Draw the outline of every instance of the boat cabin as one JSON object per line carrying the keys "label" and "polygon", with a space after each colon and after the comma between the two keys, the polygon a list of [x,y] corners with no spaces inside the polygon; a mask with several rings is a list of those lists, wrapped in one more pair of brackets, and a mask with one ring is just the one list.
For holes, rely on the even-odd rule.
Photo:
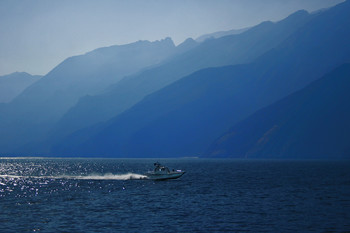
{"label": "boat cabin", "polygon": [[158,163],[154,163],[155,169],[154,167],[154,172],[157,173],[170,173],[170,171],[168,167],[162,166],[160,163],[156,162]]}

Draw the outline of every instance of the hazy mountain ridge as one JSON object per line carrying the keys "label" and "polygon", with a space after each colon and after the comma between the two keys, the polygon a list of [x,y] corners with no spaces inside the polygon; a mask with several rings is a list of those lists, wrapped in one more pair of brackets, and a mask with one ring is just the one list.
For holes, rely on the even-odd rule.
{"label": "hazy mountain ridge", "polygon": [[208,151],[206,156],[215,157],[256,158],[340,158],[350,158],[350,148],[349,144],[350,136],[350,104],[348,100],[350,99],[350,63],[341,66],[322,78],[313,82],[305,88],[255,113],[243,121],[239,123],[215,142]]}
{"label": "hazy mountain ridge", "polygon": [[56,121],[71,107],[77,102],[79,98],[88,94],[94,94],[99,92],[110,85],[119,81],[125,76],[136,72],[141,69],[155,64],[168,57],[173,55],[175,51],[175,46],[171,39],[168,38],[164,40],[152,42],[144,41],[140,41],[130,44],[98,49],[85,54],[68,58],[37,82],[25,90],[12,102],[0,110],[3,114],[3,118],[0,124],[0,135],[1,141],[0,146],[7,151],[17,150],[22,145],[30,142],[31,140],[43,137]]}
{"label": "hazy mountain ridge", "polygon": [[[203,68],[243,63],[249,62],[270,49],[277,46],[300,27],[312,18],[306,11],[299,11],[276,23],[266,22],[260,24],[238,35],[233,35],[207,41],[199,44],[190,39],[179,45],[178,49],[186,45],[190,44],[191,48],[182,53],[169,59],[159,66],[146,70],[142,73],[125,78],[118,83],[106,93],[99,95],[81,99],[78,104],[68,111],[55,128],[53,135],[63,135],[78,129],[92,125],[109,119],[121,113],[135,104],[140,101],[147,95],[162,88],[183,77]],[[93,111],[98,114],[88,114]]]}
{"label": "hazy mountain ridge", "polygon": [[[9,104],[0,104],[0,153],[27,155],[37,154],[63,156],[132,157],[160,157],[201,156],[213,142],[230,128],[261,109],[303,88],[340,65],[350,61],[350,30],[350,0],[329,9],[311,14],[301,10],[278,22],[264,22],[242,33],[208,40],[199,43],[190,38],[176,47],[170,38],[157,42],[139,41],[131,44],[97,49],[86,54],[66,59],[39,81],[27,88]],[[263,133],[268,136],[278,134],[280,128],[269,125],[269,129]],[[271,156],[271,151],[264,149],[263,157]],[[342,152],[349,153],[350,149],[342,148]],[[344,84],[344,89],[347,84],[344,79],[340,79]],[[224,138],[231,138],[226,133]]]}
{"label": "hazy mountain ridge", "polygon": [[206,40],[210,39],[214,39],[230,35],[234,35],[242,33],[251,28],[249,27],[245,27],[247,28],[235,29],[234,29],[226,31],[220,31],[212,33],[209,33],[201,36],[195,39],[198,42],[204,42]]}
{"label": "hazy mountain ridge", "polygon": [[16,72],[11,74],[0,76],[0,103],[9,103],[24,90],[31,85],[39,80],[42,76],[38,75],[31,75],[25,72]]}
{"label": "hazy mountain ridge", "polygon": [[[316,16],[299,29],[281,44],[256,60],[251,64],[218,68],[206,69],[195,73],[149,96],[129,110],[93,131],[85,130],[77,133],[55,148],[57,152],[110,156],[185,156],[201,154],[211,142],[231,126],[238,122],[260,108],[264,107],[306,86],[340,64],[350,60],[350,48],[348,42],[350,38],[350,32],[348,27],[350,19],[349,15],[350,7],[348,1]],[[80,138],[88,138],[89,133],[91,138],[84,141]],[[294,15],[305,14],[301,11]],[[268,27],[272,23],[265,23]],[[63,148],[68,149],[59,151]]]}

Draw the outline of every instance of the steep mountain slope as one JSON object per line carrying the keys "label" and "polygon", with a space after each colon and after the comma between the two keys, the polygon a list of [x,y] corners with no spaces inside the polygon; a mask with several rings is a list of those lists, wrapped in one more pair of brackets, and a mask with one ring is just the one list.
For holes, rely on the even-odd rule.
{"label": "steep mountain slope", "polygon": [[207,69],[202,70],[184,78],[161,90],[150,95],[127,111],[106,123],[74,134],[64,140],[54,148],[53,152],[78,155],[107,156],[132,156],[136,157],[159,156],[192,156],[204,153],[208,145],[235,124],[257,110],[270,104],[302,88],[344,62],[350,60],[350,30],[348,26],[350,22],[350,2],[348,1],[318,15],[294,33],[279,46],[262,56],[253,63],[249,64]]}
{"label": "steep mountain slope", "polygon": [[350,64],[345,64],[300,91],[294,93],[282,100],[257,112],[235,126],[228,132],[218,139],[212,146],[208,152],[207,156],[216,157],[255,158],[350,158],[350,91]]}
{"label": "steep mountain slope", "polygon": [[51,134],[55,137],[59,137],[65,135],[81,128],[90,126],[99,122],[105,121],[119,114],[138,102],[147,95],[168,85],[175,81],[200,69],[204,68],[245,63],[253,61],[254,59],[279,44],[303,25],[314,17],[310,15],[305,11],[298,11],[285,19],[277,23],[267,22],[262,23],[241,34],[224,37],[207,41],[197,46],[193,46],[194,40],[189,40],[178,47],[187,47],[191,44],[194,48],[171,59],[165,62],[161,65],[145,71],[138,75],[128,77],[124,79],[104,94],[96,96],[89,96],[84,98],[66,114],[58,124]]}
{"label": "steep mountain slope", "polygon": [[158,63],[172,55],[176,52],[175,44],[168,38],[164,40],[153,42],[141,41],[130,44],[97,49],[84,55],[72,57],[65,60],[40,80],[28,88],[9,104],[0,109],[3,118],[0,124],[0,147],[3,151],[7,146],[10,152],[14,152],[10,148],[18,149],[21,144],[28,142],[35,138],[43,136],[51,126],[55,122],[71,107],[77,102],[79,98],[88,94],[95,94],[112,84],[117,82],[125,76],[139,71],[144,68]]}
{"label": "steep mountain slope", "polygon": [[42,76],[36,75],[31,75],[27,73],[23,72],[16,72],[11,74],[2,76],[0,78],[0,103],[6,103],[10,102],[26,88],[34,83],[39,80]]}

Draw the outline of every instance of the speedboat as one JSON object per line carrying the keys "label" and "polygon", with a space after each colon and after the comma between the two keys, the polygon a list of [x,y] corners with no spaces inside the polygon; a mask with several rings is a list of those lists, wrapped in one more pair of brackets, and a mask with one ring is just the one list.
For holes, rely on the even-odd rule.
{"label": "speedboat", "polygon": [[145,173],[145,177],[146,175],[148,179],[155,180],[160,180],[175,179],[181,177],[185,172],[186,171],[178,170],[169,170],[169,168],[164,166],[157,162],[153,164],[155,167],[153,171],[148,171],[150,172]]}

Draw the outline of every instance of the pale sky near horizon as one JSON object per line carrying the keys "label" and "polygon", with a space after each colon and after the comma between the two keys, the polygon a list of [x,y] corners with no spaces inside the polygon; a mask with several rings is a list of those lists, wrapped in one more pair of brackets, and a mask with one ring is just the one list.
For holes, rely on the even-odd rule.
{"label": "pale sky near horizon", "polygon": [[335,5],[344,0],[206,0],[48,0],[0,0],[0,76],[18,71],[23,71],[32,74],[44,75],[66,58],[72,56],[82,54],[100,47],[130,43],[140,40],[159,40],[170,36],[176,44],[183,42],[188,37],[196,38],[204,34],[219,31],[237,29],[255,25],[266,20],[277,21],[300,9],[304,9],[310,12]]}

